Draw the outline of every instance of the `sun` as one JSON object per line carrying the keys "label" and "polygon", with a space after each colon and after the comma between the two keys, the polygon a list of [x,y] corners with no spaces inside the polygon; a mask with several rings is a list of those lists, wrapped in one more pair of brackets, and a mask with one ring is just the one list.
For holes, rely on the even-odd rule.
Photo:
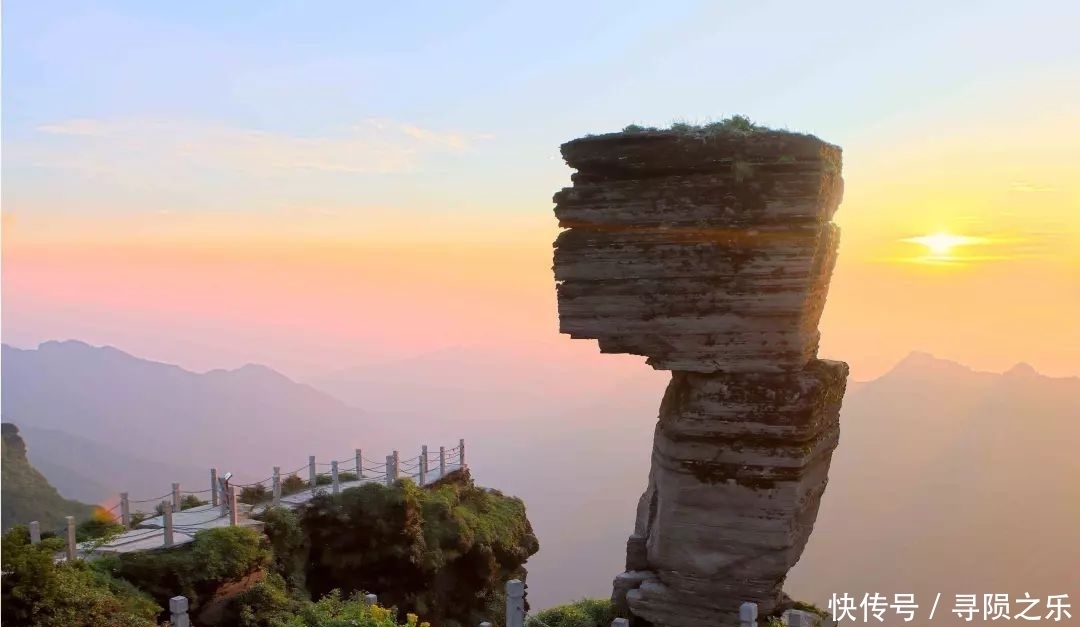
{"label": "sun", "polygon": [[952,234],[945,232],[938,232],[933,234],[915,237],[907,238],[903,241],[922,245],[927,247],[932,255],[939,257],[948,257],[953,249],[958,246],[973,244],[978,243],[981,239],[965,236]]}

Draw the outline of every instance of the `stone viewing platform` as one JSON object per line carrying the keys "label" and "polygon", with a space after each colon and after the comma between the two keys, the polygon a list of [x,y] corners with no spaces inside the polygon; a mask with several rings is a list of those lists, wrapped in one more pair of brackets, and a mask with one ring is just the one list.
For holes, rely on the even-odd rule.
{"label": "stone viewing platform", "polygon": [[561,332],[597,341],[602,352],[642,355],[653,368],[674,371],[660,407],[648,482],[627,547],[626,570],[615,579],[612,599],[621,617],[663,627],[739,626],[741,606],[751,604],[765,616],[780,614],[790,606],[781,589],[787,572],[797,562],[811,533],[839,432],[838,416],[847,378],[847,364],[817,360],[818,329],[838,248],[839,232],[831,220],[842,199],[841,149],[812,136],[760,128],[741,117],[702,127],[679,125],[668,130],[629,128],[623,132],[575,139],[560,147],[574,184],[554,194],[555,214],[564,230],[553,244]]}
{"label": "stone viewing platform", "polygon": [[[217,469],[210,469],[210,489],[195,492],[183,491],[179,484],[173,484],[171,493],[146,499],[131,499],[127,493],[122,493],[118,504],[104,513],[123,526],[126,530],[103,541],[76,542],[74,517],[68,516],[66,527],[56,531],[56,535],[67,537],[67,549],[57,560],[73,559],[168,548],[192,542],[199,531],[228,526],[263,527],[257,517],[271,507],[298,508],[320,494],[337,494],[344,490],[372,483],[391,485],[401,479],[409,479],[421,486],[430,485],[455,472],[466,469],[464,439],[457,446],[435,450],[423,445],[418,455],[403,460],[396,450],[382,462],[375,462],[365,457],[360,449],[356,449],[349,460],[320,463],[311,455],[307,464],[287,473],[275,467],[271,477],[249,484],[230,483],[231,474],[219,477]],[[40,542],[43,533],[37,522],[30,522],[29,529],[32,543]],[[146,516],[137,511],[139,505],[148,505],[156,510],[154,515]],[[199,495],[206,495],[211,502],[201,503]],[[301,471],[306,471],[306,480],[300,478]]]}

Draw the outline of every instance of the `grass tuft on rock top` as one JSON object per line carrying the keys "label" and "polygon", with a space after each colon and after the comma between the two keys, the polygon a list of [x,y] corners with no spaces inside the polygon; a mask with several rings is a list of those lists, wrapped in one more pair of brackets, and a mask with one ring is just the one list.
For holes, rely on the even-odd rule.
{"label": "grass tuft on rock top", "polygon": [[648,127],[632,124],[623,128],[622,133],[638,133],[672,131],[680,133],[706,136],[724,134],[749,134],[759,132],[768,132],[777,130],[753,122],[749,117],[741,115],[734,115],[723,119],[699,124],[694,124],[684,121],[675,121],[667,128]]}
{"label": "grass tuft on rock top", "polygon": [[525,627],[609,627],[615,617],[611,603],[609,599],[582,599],[573,603],[552,607],[538,612],[528,617],[525,623]]}

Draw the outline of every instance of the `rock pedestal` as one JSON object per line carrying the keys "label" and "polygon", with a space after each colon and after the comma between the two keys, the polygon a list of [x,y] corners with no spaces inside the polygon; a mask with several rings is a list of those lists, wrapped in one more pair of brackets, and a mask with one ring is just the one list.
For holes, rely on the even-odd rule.
{"label": "rock pedestal", "polygon": [[572,186],[555,194],[555,212],[564,230],[555,242],[554,263],[561,331],[575,338],[597,339],[602,352],[644,355],[654,368],[674,371],[659,411],[648,484],[639,504],[634,531],[627,544],[626,572],[615,578],[613,600],[621,616],[663,627],[738,626],[741,603],[756,602],[763,616],[783,609],[782,582],[801,554],[813,526],[839,432],[838,416],[847,376],[847,364],[816,359],[819,323],[836,257],[839,230],[830,221],[842,197],[841,149],[810,136],[764,130],[736,131],[721,128],[621,133],[578,139],[562,145],[562,156],[575,169]]}

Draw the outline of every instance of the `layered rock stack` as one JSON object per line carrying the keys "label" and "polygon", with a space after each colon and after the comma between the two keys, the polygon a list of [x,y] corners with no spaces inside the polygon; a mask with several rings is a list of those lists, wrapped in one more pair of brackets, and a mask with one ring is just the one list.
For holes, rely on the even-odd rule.
{"label": "layered rock stack", "polygon": [[762,616],[784,609],[783,581],[798,560],[814,524],[839,430],[838,416],[847,376],[846,363],[817,360],[818,329],[837,252],[838,230],[831,220],[842,196],[841,150],[814,137],[722,123],[711,127],[626,132],[578,139],[562,145],[563,158],[574,169],[573,186],[556,193],[556,214],[564,230],[555,241],[554,263],[561,332],[598,341],[601,352],[643,355],[654,368],[674,371],[660,408],[648,485],[639,503],[635,531],[628,541],[626,571],[616,577],[613,599],[621,615],[661,627],[737,626],[740,603],[758,602]]}

